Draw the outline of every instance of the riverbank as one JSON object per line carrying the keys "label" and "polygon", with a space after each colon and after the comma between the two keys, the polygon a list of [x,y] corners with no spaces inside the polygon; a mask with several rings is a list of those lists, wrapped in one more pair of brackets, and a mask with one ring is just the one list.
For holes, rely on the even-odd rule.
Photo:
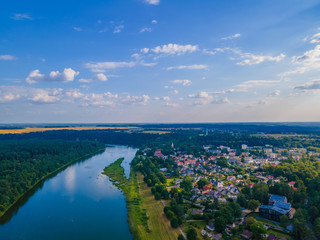
{"label": "riverbank", "polygon": [[128,213],[128,218],[129,228],[135,239],[144,240],[150,239],[159,240],[176,240],[180,233],[178,229],[173,229],[170,225],[170,221],[165,216],[163,210],[164,207],[160,201],[156,201],[151,193],[150,189],[143,181],[143,175],[135,171],[131,168],[130,176],[128,180],[124,174],[124,169],[120,166],[124,159],[121,158],[116,161],[105,168],[103,173],[108,176],[115,186],[122,191],[126,198]]}
{"label": "riverbank", "polygon": [[50,178],[71,165],[79,161],[81,161],[91,157],[99,153],[102,153],[105,149],[105,147],[91,153],[86,154],[83,156],[73,160],[61,166],[55,170],[45,175],[38,180],[26,191],[18,196],[18,197],[14,202],[7,206],[4,210],[0,212],[0,219],[6,215],[6,213],[26,195],[30,192],[34,190],[36,188],[42,183],[46,180]]}

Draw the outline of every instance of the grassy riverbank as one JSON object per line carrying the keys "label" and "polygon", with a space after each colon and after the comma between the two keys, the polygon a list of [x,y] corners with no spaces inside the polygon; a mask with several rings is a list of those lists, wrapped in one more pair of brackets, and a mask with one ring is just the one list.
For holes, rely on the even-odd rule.
{"label": "grassy riverbank", "polygon": [[150,190],[143,181],[143,176],[132,169],[128,180],[124,174],[124,169],[120,166],[124,159],[121,158],[116,161],[104,169],[104,173],[110,178],[114,185],[118,187],[124,194],[126,198],[128,213],[128,219],[130,231],[134,235],[134,239],[144,240],[151,239],[158,240],[177,239],[180,231],[171,227],[169,222],[164,215],[162,202],[154,200]]}
{"label": "grassy riverbank", "polygon": [[50,172],[49,172],[40,178],[35,181],[27,190],[22,193],[18,195],[17,195],[15,200],[0,211],[0,218],[6,214],[9,209],[13,207],[16,203],[22,199],[25,195],[33,190],[38,187],[40,183],[53,176],[59,172],[63,170],[72,164],[76,163],[76,162],[84,160],[93,156],[105,150],[105,148],[99,148],[99,149],[94,151],[94,152],[89,153],[82,156],[74,159],[60,166],[54,170]]}

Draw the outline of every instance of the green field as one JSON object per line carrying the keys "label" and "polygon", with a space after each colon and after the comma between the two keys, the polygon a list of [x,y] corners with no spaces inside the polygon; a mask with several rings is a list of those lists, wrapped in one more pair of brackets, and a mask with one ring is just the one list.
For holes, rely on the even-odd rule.
{"label": "green field", "polygon": [[103,173],[109,177],[115,186],[122,190],[126,198],[128,213],[129,228],[135,239],[144,240],[151,239],[158,240],[176,240],[180,233],[178,229],[173,229],[170,225],[169,220],[164,216],[162,201],[156,201],[151,193],[151,191],[143,181],[143,177],[140,173],[136,173],[132,168],[131,171],[129,181],[124,174],[124,170],[121,166],[121,162],[125,159],[121,158],[116,161],[104,169]]}

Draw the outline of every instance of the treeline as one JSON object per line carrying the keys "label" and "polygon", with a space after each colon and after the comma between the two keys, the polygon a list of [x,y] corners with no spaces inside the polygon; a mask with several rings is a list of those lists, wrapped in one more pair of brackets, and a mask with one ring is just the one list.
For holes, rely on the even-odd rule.
{"label": "treeline", "polygon": [[95,153],[99,150],[104,149],[105,145],[97,142],[86,142],[52,141],[27,140],[29,141],[0,141],[0,215],[14,202],[23,194],[26,192],[40,180],[44,177],[69,163]]}

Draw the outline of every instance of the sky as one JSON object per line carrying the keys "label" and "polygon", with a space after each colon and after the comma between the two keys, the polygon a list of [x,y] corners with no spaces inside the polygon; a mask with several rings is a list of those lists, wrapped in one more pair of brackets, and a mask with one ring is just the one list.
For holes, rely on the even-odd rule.
{"label": "sky", "polygon": [[0,123],[131,123],[166,122],[274,122],[320,121],[320,0],[200,0],[147,0],[33,1],[12,1],[2,2],[0,10]]}

